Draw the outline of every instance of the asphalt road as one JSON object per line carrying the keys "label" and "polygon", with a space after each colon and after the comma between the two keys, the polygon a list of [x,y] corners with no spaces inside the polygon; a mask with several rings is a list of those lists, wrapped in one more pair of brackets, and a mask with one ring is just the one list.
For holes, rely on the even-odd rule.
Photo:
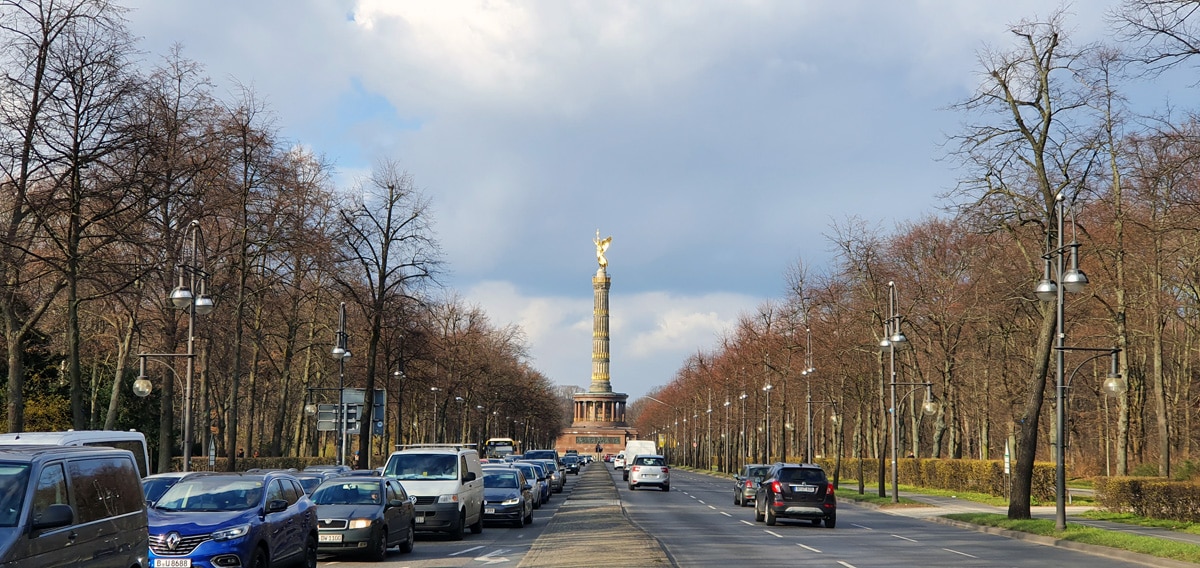
{"label": "asphalt road", "polygon": [[1140,565],[1062,548],[1051,547],[880,512],[844,501],[839,503],[837,529],[812,526],[811,522],[782,520],[775,528],[754,521],[752,508],[733,505],[731,482],[675,469],[670,492],[647,490],[629,491],[617,471],[613,473],[625,509],[632,520],[662,543],[678,567],[783,566],[825,566],[847,568],[911,566],[933,567],[996,566],[1062,567],[1081,566],[1096,568]]}

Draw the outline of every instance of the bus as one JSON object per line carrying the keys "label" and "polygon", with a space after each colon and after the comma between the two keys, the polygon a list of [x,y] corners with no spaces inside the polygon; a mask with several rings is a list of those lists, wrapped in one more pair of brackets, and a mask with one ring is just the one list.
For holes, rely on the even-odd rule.
{"label": "bus", "polygon": [[516,453],[517,445],[513,438],[500,437],[488,439],[485,443],[484,448],[484,458],[503,458],[508,455]]}

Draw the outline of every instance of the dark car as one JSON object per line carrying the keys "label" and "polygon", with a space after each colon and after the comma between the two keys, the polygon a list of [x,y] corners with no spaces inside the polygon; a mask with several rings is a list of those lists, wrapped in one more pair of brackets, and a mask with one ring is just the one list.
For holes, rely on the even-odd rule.
{"label": "dark car", "polygon": [[563,455],[562,462],[566,472],[577,475],[580,473],[581,465],[581,461],[578,455],[572,454]]}
{"label": "dark car", "polygon": [[313,492],[321,483],[332,477],[324,473],[326,472],[298,472],[293,475],[300,483],[306,493],[311,496]]}
{"label": "dark car", "polygon": [[345,476],[324,481],[313,493],[311,498],[316,505],[319,520],[318,551],[326,553],[365,553],[371,560],[380,561],[386,559],[388,547],[397,546],[405,553],[413,551],[415,528],[415,507],[398,481],[374,476]]}
{"label": "dark car", "polygon": [[484,467],[484,520],[488,522],[496,521],[507,522],[518,528],[533,522],[532,503],[532,487],[520,469],[506,467]]}
{"label": "dark car", "polygon": [[815,464],[791,464],[777,463],[770,468],[767,475],[760,484],[755,497],[755,521],[765,521],[768,526],[774,526],[778,519],[796,519],[809,520],[816,526],[823,520],[827,528],[834,528],[836,523],[836,502],[833,485],[827,478],[823,469]]}
{"label": "dark car", "polygon": [[549,482],[544,476],[544,471],[536,464],[529,462],[513,462],[511,466],[522,470],[526,478],[534,488],[533,492],[534,496],[534,509],[538,509],[543,504],[549,501],[551,494],[551,490],[549,486]]}
{"label": "dark car", "polygon": [[294,476],[285,472],[271,472],[259,474],[197,472],[177,482],[149,509],[150,566],[188,566],[196,568],[256,567],[300,563],[311,568],[316,566],[318,539],[316,507],[309,499]]}
{"label": "dark car", "polygon": [[735,481],[734,490],[734,504],[740,506],[747,506],[754,501],[758,486],[767,474],[771,465],[763,464],[747,464],[742,467],[739,473],[734,476]]}

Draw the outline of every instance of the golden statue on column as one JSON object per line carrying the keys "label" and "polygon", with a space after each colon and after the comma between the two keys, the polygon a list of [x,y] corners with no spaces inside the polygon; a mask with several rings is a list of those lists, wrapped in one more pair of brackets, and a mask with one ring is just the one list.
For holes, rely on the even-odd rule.
{"label": "golden statue on column", "polygon": [[599,230],[597,229],[594,241],[596,248],[596,254],[598,263],[601,269],[607,268],[608,261],[605,254],[610,245],[612,240],[611,235],[601,240]]}

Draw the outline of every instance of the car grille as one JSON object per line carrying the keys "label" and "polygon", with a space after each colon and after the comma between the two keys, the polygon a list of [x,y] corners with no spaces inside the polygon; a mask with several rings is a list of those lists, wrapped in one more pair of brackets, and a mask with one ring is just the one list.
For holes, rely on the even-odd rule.
{"label": "car grille", "polygon": [[319,519],[318,524],[318,529],[322,529],[343,530],[347,528],[349,522],[345,519]]}
{"label": "car grille", "polygon": [[415,505],[432,505],[436,503],[437,497],[435,496],[417,496],[415,499]]}
{"label": "car grille", "polygon": [[167,535],[150,535],[149,540],[149,547],[155,554],[165,556],[181,556],[190,554],[194,549],[204,542],[210,539],[210,534],[202,534],[204,535],[185,536],[181,536],[174,549],[169,548],[167,542]]}

